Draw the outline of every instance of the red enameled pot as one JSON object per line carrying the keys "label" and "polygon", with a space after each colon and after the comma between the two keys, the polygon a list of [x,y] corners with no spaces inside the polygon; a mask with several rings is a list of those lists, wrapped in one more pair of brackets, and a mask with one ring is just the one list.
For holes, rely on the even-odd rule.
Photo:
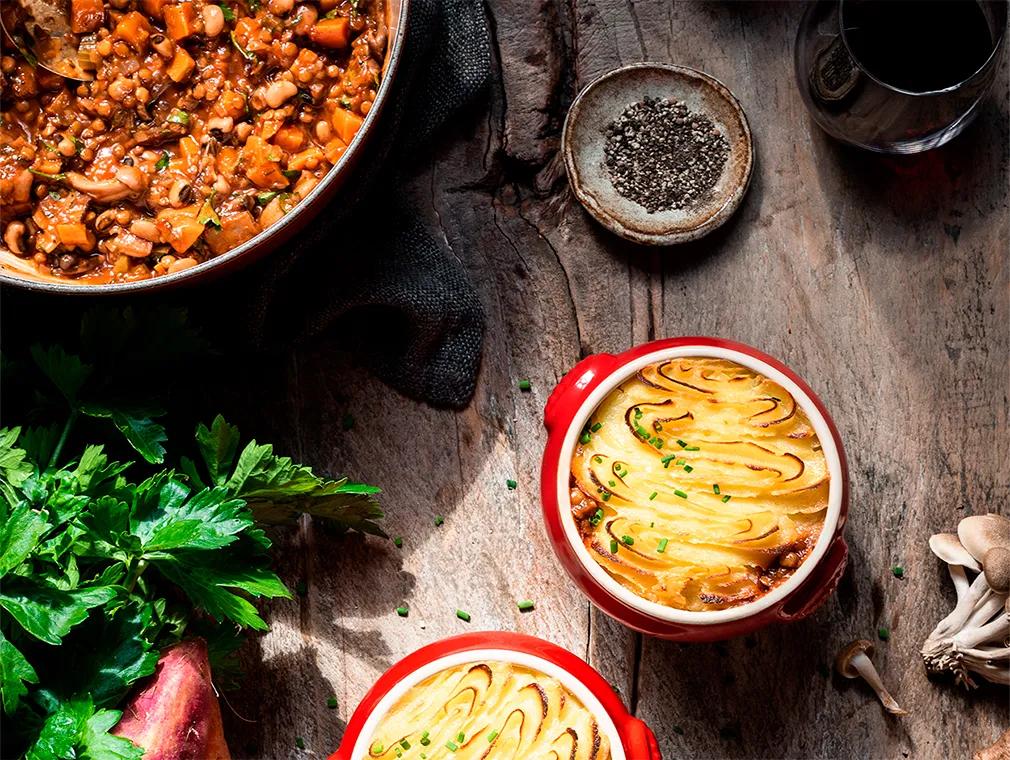
{"label": "red enameled pot", "polygon": [[328,760],[360,760],[368,755],[368,748],[377,723],[411,686],[446,668],[466,662],[488,660],[511,662],[541,671],[560,680],[591,711],[600,727],[610,740],[614,760],[662,760],[654,734],[642,721],[630,715],[614,691],[598,672],[576,655],[548,641],[521,634],[499,631],[485,631],[446,638],[424,647],[403,658],[382,675],[367,693],[351,717],[339,747]]}
{"label": "red enameled pot", "polygon": [[[846,566],[848,550],[842,534],[848,510],[848,473],[841,439],[824,405],[802,379],[779,361],[747,345],[710,337],[685,337],[653,341],[616,355],[596,354],[581,361],[561,380],[547,401],[543,418],[549,434],[541,469],[541,495],[545,522],[552,545],[566,572],[597,607],[630,628],[659,637],[683,641],[712,641],[744,635],[773,622],[788,622],[802,619],[816,610],[836,588]],[[647,364],[678,357],[711,357],[731,360],[762,374],[790,391],[810,420],[822,444],[830,474],[828,506],[822,532],[810,554],[789,580],[753,602],[718,611],[689,611],[674,609],[636,596],[609,575],[591,557],[581,542],[568,500],[571,456],[583,427],[604,396]]]}

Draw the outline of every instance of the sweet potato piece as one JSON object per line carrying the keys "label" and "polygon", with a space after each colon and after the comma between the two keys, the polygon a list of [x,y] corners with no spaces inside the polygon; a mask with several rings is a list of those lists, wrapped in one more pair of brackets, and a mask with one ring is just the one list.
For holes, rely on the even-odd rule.
{"label": "sweet potato piece", "polygon": [[56,225],[56,232],[63,246],[70,248],[77,246],[84,246],[88,244],[87,230],[83,223],[78,222],[76,223],[62,223]]}
{"label": "sweet potato piece", "polygon": [[216,160],[216,166],[218,171],[229,177],[233,176],[239,160],[239,152],[237,148],[230,146],[222,146],[219,150]]}
{"label": "sweet potato piece", "polygon": [[322,19],[312,26],[309,31],[309,38],[315,43],[324,47],[340,49],[347,47],[350,41],[349,19],[345,17],[336,17],[338,18]]}
{"label": "sweet potato piece", "polygon": [[206,235],[207,244],[214,254],[221,254],[239,245],[259,233],[261,229],[259,224],[247,210],[235,213],[224,214],[220,216],[221,228],[208,228]]}
{"label": "sweet potato piece", "polygon": [[142,0],[142,6],[147,15],[158,20],[163,20],[163,11],[169,0]]}
{"label": "sweet potato piece", "polygon": [[114,30],[114,36],[125,41],[137,52],[144,52],[152,30],[150,24],[145,16],[137,11],[131,11],[123,16]]}
{"label": "sweet potato piece", "polygon": [[347,110],[339,107],[333,111],[331,118],[331,123],[337,135],[344,143],[349,145],[363,121],[362,117]]}
{"label": "sweet potato piece", "polygon": [[213,109],[215,113],[221,116],[229,116],[237,120],[245,114],[246,110],[246,97],[241,93],[231,89],[225,89],[221,94],[215,103]]}
{"label": "sweet potato piece", "polygon": [[183,47],[179,46],[176,50],[174,57],[167,69],[168,76],[175,82],[181,82],[187,78],[195,67],[195,63],[193,59]]}
{"label": "sweet potato piece", "polygon": [[267,144],[260,136],[252,135],[248,139],[242,151],[242,157],[248,179],[260,188],[267,189],[280,189],[288,186],[288,181],[281,171],[279,164],[281,149]]}
{"label": "sweet potato piece", "polygon": [[167,31],[171,39],[176,42],[196,34],[196,14],[193,4],[189,2],[183,2],[175,5],[170,5],[163,8],[163,15]]}
{"label": "sweet potato piece", "polygon": [[177,253],[185,253],[205,233],[205,225],[197,220],[199,206],[193,205],[177,209],[164,209],[157,214],[156,223],[161,232],[162,238],[168,242]]}
{"label": "sweet potato piece", "polygon": [[224,736],[220,708],[212,683],[206,643],[201,639],[191,639],[163,650],[154,674],[132,697],[113,733],[128,739],[144,749],[144,760],[230,760],[230,755]]}
{"label": "sweet potato piece", "polygon": [[289,125],[283,127],[276,132],[273,142],[288,152],[294,152],[300,149],[304,141],[304,133],[302,129],[293,125]]}
{"label": "sweet potato piece", "polygon": [[76,34],[85,34],[95,31],[102,23],[104,19],[104,5],[102,0],[71,0],[71,31]]}

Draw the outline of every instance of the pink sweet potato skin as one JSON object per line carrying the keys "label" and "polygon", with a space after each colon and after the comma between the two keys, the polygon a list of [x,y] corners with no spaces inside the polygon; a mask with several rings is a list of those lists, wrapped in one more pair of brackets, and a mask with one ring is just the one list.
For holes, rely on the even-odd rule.
{"label": "pink sweet potato skin", "polygon": [[165,649],[162,653],[155,672],[132,697],[113,733],[128,738],[145,750],[144,760],[231,760],[225,740],[219,703],[213,688],[206,644],[202,639],[191,639]]}

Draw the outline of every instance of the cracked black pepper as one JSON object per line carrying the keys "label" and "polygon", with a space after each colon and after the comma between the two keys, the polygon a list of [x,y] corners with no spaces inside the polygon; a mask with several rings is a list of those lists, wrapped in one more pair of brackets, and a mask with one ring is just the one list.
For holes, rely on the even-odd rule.
{"label": "cracked black pepper", "polygon": [[727,140],[708,117],[690,110],[683,102],[657,98],[647,98],[629,106],[608,126],[606,134],[605,163],[610,180],[620,195],[639,204],[650,213],[687,208],[705,198],[718,181],[731,151]]}

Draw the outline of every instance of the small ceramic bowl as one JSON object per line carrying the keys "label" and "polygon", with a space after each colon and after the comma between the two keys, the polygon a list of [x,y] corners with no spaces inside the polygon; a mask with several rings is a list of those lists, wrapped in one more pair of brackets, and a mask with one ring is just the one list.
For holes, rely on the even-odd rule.
{"label": "small ceramic bowl", "polygon": [[[655,63],[638,63],[619,68],[596,79],[580,92],[566,116],[562,138],[562,151],[571,188],[584,207],[604,226],[620,236],[635,242],[654,245],[670,245],[698,239],[722,225],[737,209],[749,185],[754,163],[754,152],[750,129],[741,105],[727,87],[713,77],[688,67]],[[620,195],[609,178],[604,162],[607,127],[629,106],[647,97],[681,101],[692,111],[707,116],[726,138],[731,150],[720,179],[706,198],[685,209],[650,213],[641,205]]]}
{"label": "small ceramic bowl", "polygon": [[[543,415],[549,435],[541,469],[541,496],[546,528],[555,551],[567,573],[596,606],[628,627],[658,637],[683,641],[710,641],[744,635],[773,622],[789,622],[804,618],[818,608],[836,588],[846,566],[848,550],[842,534],[848,510],[848,473],[841,439],[823,404],[798,376],[780,362],[748,346],[716,338],[688,337],[650,342],[618,355],[597,354],[580,361],[560,382],[549,398]],[[574,448],[588,419],[606,395],[640,369],[652,363],[678,357],[705,357],[731,360],[774,381],[791,393],[808,417],[820,441],[827,462],[830,479],[827,510],[822,530],[810,554],[788,580],[752,602],[726,609],[709,611],[687,611],[666,606],[638,597],[605,572],[584,547],[569,502],[571,460]]]}
{"label": "small ceramic bowl", "polygon": [[365,696],[351,717],[339,747],[328,760],[360,760],[367,757],[372,736],[381,719],[412,686],[448,667],[478,660],[494,660],[512,663],[540,671],[557,679],[589,709],[610,743],[613,760],[662,760],[654,734],[642,721],[630,715],[608,683],[587,663],[567,650],[544,640],[511,632],[487,631],[446,638],[420,649],[405,657],[383,674]]}

